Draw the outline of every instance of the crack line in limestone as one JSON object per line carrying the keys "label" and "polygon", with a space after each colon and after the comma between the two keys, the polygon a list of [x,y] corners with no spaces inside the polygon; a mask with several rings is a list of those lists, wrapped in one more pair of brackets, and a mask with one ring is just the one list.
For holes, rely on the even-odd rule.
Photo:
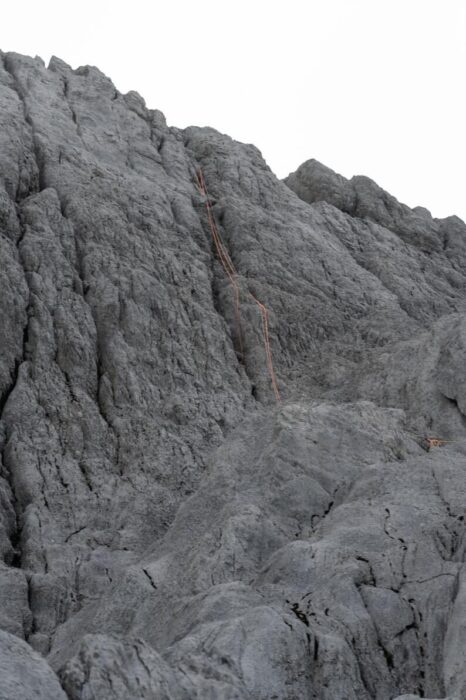
{"label": "crack line in limestone", "polygon": [[441,573],[431,577],[425,579],[417,580],[410,581],[408,580],[403,583],[407,584],[411,584],[416,583],[420,584],[422,583],[429,582],[436,579],[447,576],[456,578],[457,574],[446,572],[445,573]]}
{"label": "crack line in limestone", "polygon": [[[239,347],[238,353],[241,363],[245,367],[240,310],[240,288],[238,284],[238,274],[230,255],[223,242],[214,217],[212,204],[201,167],[196,172],[196,180],[200,192],[204,197],[207,211],[209,226],[217,255],[234,292],[234,299],[235,317]],[[269,312],[266,306],[258,300],[256,296],[248,289],[248,295],[258,307],[261,315],[263,340],[265,349],[266,363],[276,402],[280,402],[281,398],[274,367],[269,334]]]}
{"label": "crack line in limestone", "polygon": [[63,81],[63,95],[71,113],[72,120],[76,128],[77,135],[81,138],[82,134],[81,129],[78,123],[77,115],[75,110],[71,104],[69,97],[69,80],[65,76],[61,76]]}
{"label": "crack line in limestone", "polygon": [[[434,465],[432,465],[432,476],[437,489],[437,494],[445,509],[450,520],[449,524],[443,523],[444,526],[451,538],[450,552],[449,553],[451,561],[455,555],[464,533],[464,520],[461,520],[461,516],[454,514],[451,509],[450,503],[444,497],[438,477]],[[456,522],[459,526],[460,533],[453,526],[453,522]],[[446,545],[441,544],[447,549]]]}
{"label": "crack line in limestone", "polygon": [[32,147],[32,152],[35,161],[38,177],[38,187],[31,188],[27,196],[38,192],[46,188],[44,172],[44,166],[38,143],[34,124],[27,107],[25,97],[13,69],[9,65],[8,57],[5,57],[4,63],[4,67],[7,73],[11,76],[13,83],[12,88],[16,93],[22,107],[24,120],[30,131]]}
{"label": "crack line in limestone", "polygon": [[[26,361],[27,347],[29,335],[29,331],[31,300],[31,293],[19,245],[24,236],[24,224],[21,217],[19,207],[21,206],[17,204],[17,217],[20,225],[21,237],[17,243],[18,261],[20,264],[29,293],[29,298],[25,308],[25,313],[26,317],[23,329],[21,353],[15,360],[14,370],[11,383],[3,393],[0,398],[0,420],[3,420],[4,409],[9,399],[18,385],[20,370],[21,365]],[[15,489],[13,475],[5,454],[6,445],[10,436],[7,431],[5,438],[5,444],[2,449],[1,458],[5,471],[5,476],[10,488],[13,500],[12,505],[15,515],[15,530],[10,537],[10,540],[15,553],[14,554],[12,564],[15,568],[21,568],[22,560],[21,540],[23,524],[22,525],[23,514],[21,511],[20,503]]]}
{"label": "crack line in limestone", "polygon": [[151,586],[154,590],[157,590],[158,588],[154,581],[152,577],[149,573],[146,568],[143,567],[142,570],[145,575],[149,581]]}
{"label": "crack line in limestone", "polygon": [[[12,88],[16,93],[21,104],[25,123],[29,129],[32,149],[37,175],[33,172],[29,184],[29,189],[26,196],[21,196],[18,190],[15,202],[16,214],[20,229],[20,235],[16,243],[19,264],[20,264],[28,291],[28,299],[24,310],[26,318],[23,328],[21,355],[16,358],[12,381],[7,391],[2,393],[0,408],[0,420],[2,420],[6,404],[18,384],[21,366],[27,359],[27,348],[29,340],[30,323],[32,316],[31,311],[34,305],[32,293],[24,260],[21,250],[26,231],[26,227],[23,217],[23,203],[28,197],[41,191],[45,187],[44,173],[33,123],[26,106],[25,100],[14,72],[8,64],[8,56],[3,59],[3,66],[12,78]],[[13,475],[11,467],[5,459],[5,447],[3,447],[1,457],[13,499],[12,505],[15,513],[15,531],[10,537],[11,544],[16,551],[12,564],[23,571],[22,531],[24,526],[23,515],[18,497],[15,490]],[[32,625],[34,626],[34,614],[32,607],[31,575],[25,575],[28,587],[28,605],[32,618]],[[38,468],[42,478],[42,484],[41,489],[45,505],[48,509],[48,505],[44,490],[45,482],[38,463]],[[6,443],[10,436],[7,435]],[[35,630],[33,626],[31,633]]]}

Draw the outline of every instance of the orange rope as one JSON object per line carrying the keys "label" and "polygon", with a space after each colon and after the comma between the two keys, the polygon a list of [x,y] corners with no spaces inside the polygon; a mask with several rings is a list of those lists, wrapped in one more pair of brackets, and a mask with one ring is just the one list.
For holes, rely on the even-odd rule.
{"label": "orange rope", "polygon": [[406,430],[406,432],[419,439],[423,440],[427,445],[429,449],[437,447],[441,447],[450,444],[462,444],[466,443],[466,440],[454,440],[446,439],[431,437],[424,435],[419,434],[409,430]]}
{"label": "orange rope", "polygon": [[281,399],[273,364],[269,335],[268,310],[251,292],[248,292],[258,306],[261,313],[262,321],[263,333],[267,364],[272,383],[272,385],[277,403]]}
{"label": "orange rope", "polygon": [[[243,357],[243,348],[240,311],[240,292],[237,280],[238,275],[230,256],[226,248],[216,225],[209,196],[203,174],[201,168],[196,174],[197,183],[200,191],[206,198],[206,207],[208,215],[209,224],[218,256],[234,290],[235,300],[235,315],[238,331],[241,354]],[[268,310],[250,291],[249,294],[259,308],[261,314],[263,335],[267,366],[271,379],[273,389],[277,403],[281,399],[273,364],[269,333]]]}
{"label": "orange rope", "polygon": [[224,245],[214,219],[213,212],[202,171],[198,175],[201,193],[206,197],[206,205],[208,216],[209,224],[217,252],[223,267],[229,279],[234,291],[235,303],[235,316],[240,347],[240,353],[242,357],[244,356],[241,323],[240,308],[240,291],[236,280],[237,274],[230,257]]}
{"label": "orange rope", "polygon": [[434,448],[435,447],[439,447],[445,445],[448,441],[441,439],[429,437],[427,437],[426,440],[430,449]]}

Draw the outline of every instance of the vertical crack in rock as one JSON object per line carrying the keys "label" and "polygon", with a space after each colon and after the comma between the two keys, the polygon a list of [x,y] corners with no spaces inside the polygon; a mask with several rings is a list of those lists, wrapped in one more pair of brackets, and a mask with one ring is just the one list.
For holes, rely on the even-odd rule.
{"label": "vertical crack in rock", "polygon": [[[3,423],[4,411],[8,401],[18,385],[20,368],[27,359],[27,355],[29,332],[29,326],[31,314],[31,291],[28,284],[27,275],[21,253],[21,245],[25,231],[21,213],[21,203],[16,201],[16,210],[21,233],[17,243],[17,256],[22,268],[25,282],[29,291],[29,299],[25,307],[25,321],[22,332],[22,342],[21,355],[15,358],[14,369],[11,382],[0,397],[0,423]],[[12,504],[15,515],[15,527],[10,536],[11,545],[13,549],[13,557],[6,563],[17,569],[23,569],[23,549],[22,540],[24,523],[23,522],[24,515],[20,500],[17,494],[14,478],[7,458],[6,449],[9,437],[8,432],[2,441],[2,448],[0,454],[0,463],[3,467],[2,475],[8,482],[12,496]],[[31,599],[30,576],[26,573],[25,578],[28,587],[27,602],[31,615],[31,626],[24,629],[26,640],[34,626],[34,617],[31,605]]]}
{"label": "vertical crack in rock", "polygon": [[72,120],[76,127],[76,133],[81,137],[81,130],[78,121],[76,112],[71,103],[69,96],[69,80],[65,77],[63,77],[63,94],[65,99],[67,103],[71,114]]}
{"label": "vertical crack in rock", "polygon": [[[212,296],[213,306],[220,317],[229,329],[229,336],[231,344],[239,364],[243,365],[247,374],[247,364],[244,357],[241,356],[237,335],[238,329],[233,330],[234,326],[232,325],[231,316],[222,300],[222,294],[226,286],[228,291],[228,307],[233,307],[234,303],[233,296],[234,290],[229,286],[227,278],[222,268],[211,234],[209,225],[206,221],[206,213],[204,210],[201,215],[202,224],[205,234],[208,238],[210,246],[211,262]],[[212,207],[212,216],[216,218],[215,211]],[[222,224],[218,221],[220,228]]]}
{"label": "vertical crack in rock", "polygon": [[[202,209],[199,216],[204,232],[209,242],[211,261],[211,284],[213,305],[216,311],[229,330],[228,335],[239,365],[243,368],[251,386],[251,396],[257,401],[259,400],[254,373],[248,361],[247,339],[244,333],[258,333],[247,320],[247,328],[242,328],[245,321],[244,315],[245,297],[249,302],[249,293],[242,289],[244,285],[242,279],[238,279],[239,291],[239,308],[236,313],[232,311],[235,305],[234,290],[229,283],[227,275],[222,266],[215,243],[212,239],[212,235],[206,211],[207,201],[211,207],[211,213],[221,233],[223,229],[223,215],[218,216],[215,209],[216,201],[209,193],[203,197]],[[190,151],[193,168],[193,183],[196,182],[201,165]],[[233,261],[233,256],[227,245],[223,242],[227,254]],[[184,136],[185,147],[189,148],[189,137]],[[260,328],[262,323],[261,316],[257,321],[260,336]],[[268,374],[267,359],[264,356],[264,365]],[[224,296],[228,298],[228,303],[223,300]],[[238,318],[233,319],[238,312]]]}
{"label": "vertical crack in rock", "polygon": [[47,186],[45,182],[45,176],[43,159],[37,139],[34,124],[27,106],[25,96],[20,86],[14,71],[11,66],[7,55],[4,59],[4,68],[11,75],[13,87],[19,99],[22,106],[25,124],[29,127],[33,149],[32,153],[34,157],[38,175],[38,180],[37,185],[33,186],[25,198],[42,190]]}

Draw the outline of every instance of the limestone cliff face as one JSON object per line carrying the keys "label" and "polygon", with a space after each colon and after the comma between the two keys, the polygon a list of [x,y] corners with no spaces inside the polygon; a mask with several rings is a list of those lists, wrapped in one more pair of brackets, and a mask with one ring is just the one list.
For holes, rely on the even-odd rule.
{"label": "limestone cliff face", "polygon": [[[424,209],[409,210],[365,177],[346,180],[311,160],[281,183],[256,150],[209,129],[168,127],[161,112],[149,110],[136,92],[122,96],[96,68],[71,69],[57,58],[46,68],[40,60],[0,52],[0,700],[293,700],[388,700],[411,697],[466,698],[466,578],[464,526],[466,484],[466,226],[456,217],[437,221]],[[237,275],[240,327],[235,293],[212,238],[208,204]],[[268,307],[270,347],[282,401],[275,401],[264,344],[263,317],[255,298]],[[446,439],[446,445],[428,450],[428,436]],[[209,200],[196,184],[199,170],[205,178]]]}

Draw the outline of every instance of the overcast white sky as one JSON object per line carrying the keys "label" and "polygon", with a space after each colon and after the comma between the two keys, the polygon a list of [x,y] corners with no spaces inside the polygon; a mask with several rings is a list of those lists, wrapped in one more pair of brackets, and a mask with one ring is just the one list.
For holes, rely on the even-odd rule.
{"label": "overcast white sky", "polygon": [[367,174],[409,206],[424,205],[439,217],[455,213],[466,219],[465,167],[466,163],[466,0],[172,0],[156,1],[82,0],[73,3],[62,0],[25,0],[1,4],[0,49],[40,56],[47,62],[54,53],[75,68],[84,64],[94,64],[111,77],[120,91],[138,90],[150,107],[163,110],[171,126],[209,125],[237,139],[257,145],[276,174],[282,178],[312,156],[348,177],[354,174]]}

